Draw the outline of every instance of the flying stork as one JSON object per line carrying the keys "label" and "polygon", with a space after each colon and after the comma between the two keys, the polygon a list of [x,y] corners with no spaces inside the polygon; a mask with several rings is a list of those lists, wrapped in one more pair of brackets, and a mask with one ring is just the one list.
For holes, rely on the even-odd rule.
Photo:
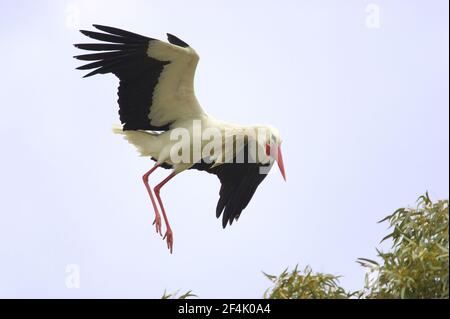
{"label": "flying stork", "polygon": [[[76,68],[80,70],[93,70],[83,77],[111,73],[119,77],[118,99],[120,120],[122,124],[112,129],[116,133],[121,134],[132,144],[136,146],[141,155],[147,156],[157,163],[143,175],[143,180],[154,210],[155,216],[154,224],[157,232],[162,236],[162,227],[161,212],[166,228],[164,238],[171,253],[173,249],[173,234],[160,195],[161,188],[176,175],[187,169],[195,169],[217,175],[221,183],[219,198],[216,209],[217,219],[222,215],[222,228],[237,220],[250,201],[260,183],[264,180],[274,161],[277,161],[282,177],[286,178],[280,145],[282,141],[278,130],[269,125],[236,125],[215,119],[204,111],[197,100],[194,91],[194,77],[199,58],[195,50],[185,42],[173,35],[167,33],[168,43],[117,28],[99,25],[93,25],[98,31],[79,31],[86,36],[103,42],[84,44],[75,44],[76,48],[96,52],[73,57],[90,63]],[[172,132],[182,129],[195,136],[195,125],[201,125],[201,133],[214,129],[220,133],[220,142],[231,142],[231,149],[222,145],[206,155],[202,152],[199,159],[189,154],[189,160],[181,161],[173,160],[173,149],[176,145],[189,152],[194,152],[194,138],[185,141],[173,140]],[[150,175],[159,167],[172,170],[170,175],[152,189],[148,181]],[[262,134],[252,135],[247,133],[252,130],[263,130]],[[205,147],[209,141],[201,139],[200,148]],[[238,145],[236,138],[243,137],[244,143]]]}

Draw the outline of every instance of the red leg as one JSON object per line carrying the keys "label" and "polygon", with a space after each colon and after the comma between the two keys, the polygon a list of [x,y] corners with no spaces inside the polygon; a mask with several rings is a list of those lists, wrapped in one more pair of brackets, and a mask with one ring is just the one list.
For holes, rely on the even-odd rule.
{"label": "red leg", "polygon": [[152,203],[155,214],[155,219],[153,223],[154,226],[155,224],[156,232],[159,233],[162,237],[161,222],[161,217],[155,200],[148,182],[149,175],[155,171],[159,166],[159,164],[155,164],[155,166],[146,173],[144,174],[142,178]]}
{"label": "red leg", "polygon": [[166,226],[166,232],[163,239],[167,239],[167,245],[170,251],[171,254],[173,250],[173,233],[170,226],[162,201],[160,197],[160,189],[171,179],[177,174],[173,172],[166,178],[154,188],[154,191],[160,206]]}

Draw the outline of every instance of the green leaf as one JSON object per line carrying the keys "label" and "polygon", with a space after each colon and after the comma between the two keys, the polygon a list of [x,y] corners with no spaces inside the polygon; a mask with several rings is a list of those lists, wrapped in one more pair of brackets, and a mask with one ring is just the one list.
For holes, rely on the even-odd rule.
{"label": "green leaf", "polygon": [[384,237],[383,238],[380,242],[381,243],[388,239],[393,237],[394,236],[394,232],[391,233]]}
{"label": "green leaf", "polygon": [[364,258],[358,258],[358,260],[364,261],[369,263],[371,264],[375,264],[373,265],[379,266],[379,264],[375,261],[370,259]]}
{"label": "green leaf", "polygon": [[263,273],[265,277],[272,281],[274,281],[277,277],[273,275],[268,274],[263,271],[262,273]]}

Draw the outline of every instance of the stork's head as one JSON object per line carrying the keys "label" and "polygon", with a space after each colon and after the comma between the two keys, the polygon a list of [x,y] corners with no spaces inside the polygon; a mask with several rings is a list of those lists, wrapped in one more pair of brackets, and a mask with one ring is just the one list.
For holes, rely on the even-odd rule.
{"label": "stork's head", "polygon": [[275,160],[278,164],[279,169],[285,181],[286,180],[286,176],[283,159],[281,149],[282,140],[279,131],[274,127],[270,125],[265,125],[260,127],[265,130],[266,134],[262,135],[264,136],[263,141],[260,141],[261,144],[264,145],[266,155]]}

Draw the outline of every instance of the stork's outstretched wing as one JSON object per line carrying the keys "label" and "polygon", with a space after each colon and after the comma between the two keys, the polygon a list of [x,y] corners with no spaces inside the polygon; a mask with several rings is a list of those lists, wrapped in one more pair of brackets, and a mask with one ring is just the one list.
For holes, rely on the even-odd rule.
{"label": "stork's outstretched wing", "polygon": [[84,35],[103,42],[91,44],[74,44],[78,48],[91,51],[101,51],[96,53],[75,56],[76,60],[93,61],[77,69],[84,70],[93,70],[84,77],[88,77],[97,74],[114,73],[120,80],[118,94],[120,120],[124,126],[124,130],[167,130],[171,124],[177,121],[197,117],[204,113],[195,96],[193,83],[196,68],[199,58],[195,51],[188,44],[168,33],[168,43],[116,28],[98,25],[93,26],[103,32],[81,31]]}
{"label": "stork's outstretched wing", "polygon": [[236,156],[244,159],[244,163],[236,163],[234,159],[232,163],[224,163],[214,167],[213,164],[207,164],[203,162],[196,164],[191,168],[217,175],[221,183],[219,198],[216,209],[216,216],[218,219],[223,212],[222,223],[224,229],[229,222],[230,226],[234,220],[238,220],[242,212],[248,205],[260,183],[264,180],[271,167],[271,164],[266,164],[256,163],[250,160],[249,156],[248,145],[247,145],[240,151],[245,153]]}

